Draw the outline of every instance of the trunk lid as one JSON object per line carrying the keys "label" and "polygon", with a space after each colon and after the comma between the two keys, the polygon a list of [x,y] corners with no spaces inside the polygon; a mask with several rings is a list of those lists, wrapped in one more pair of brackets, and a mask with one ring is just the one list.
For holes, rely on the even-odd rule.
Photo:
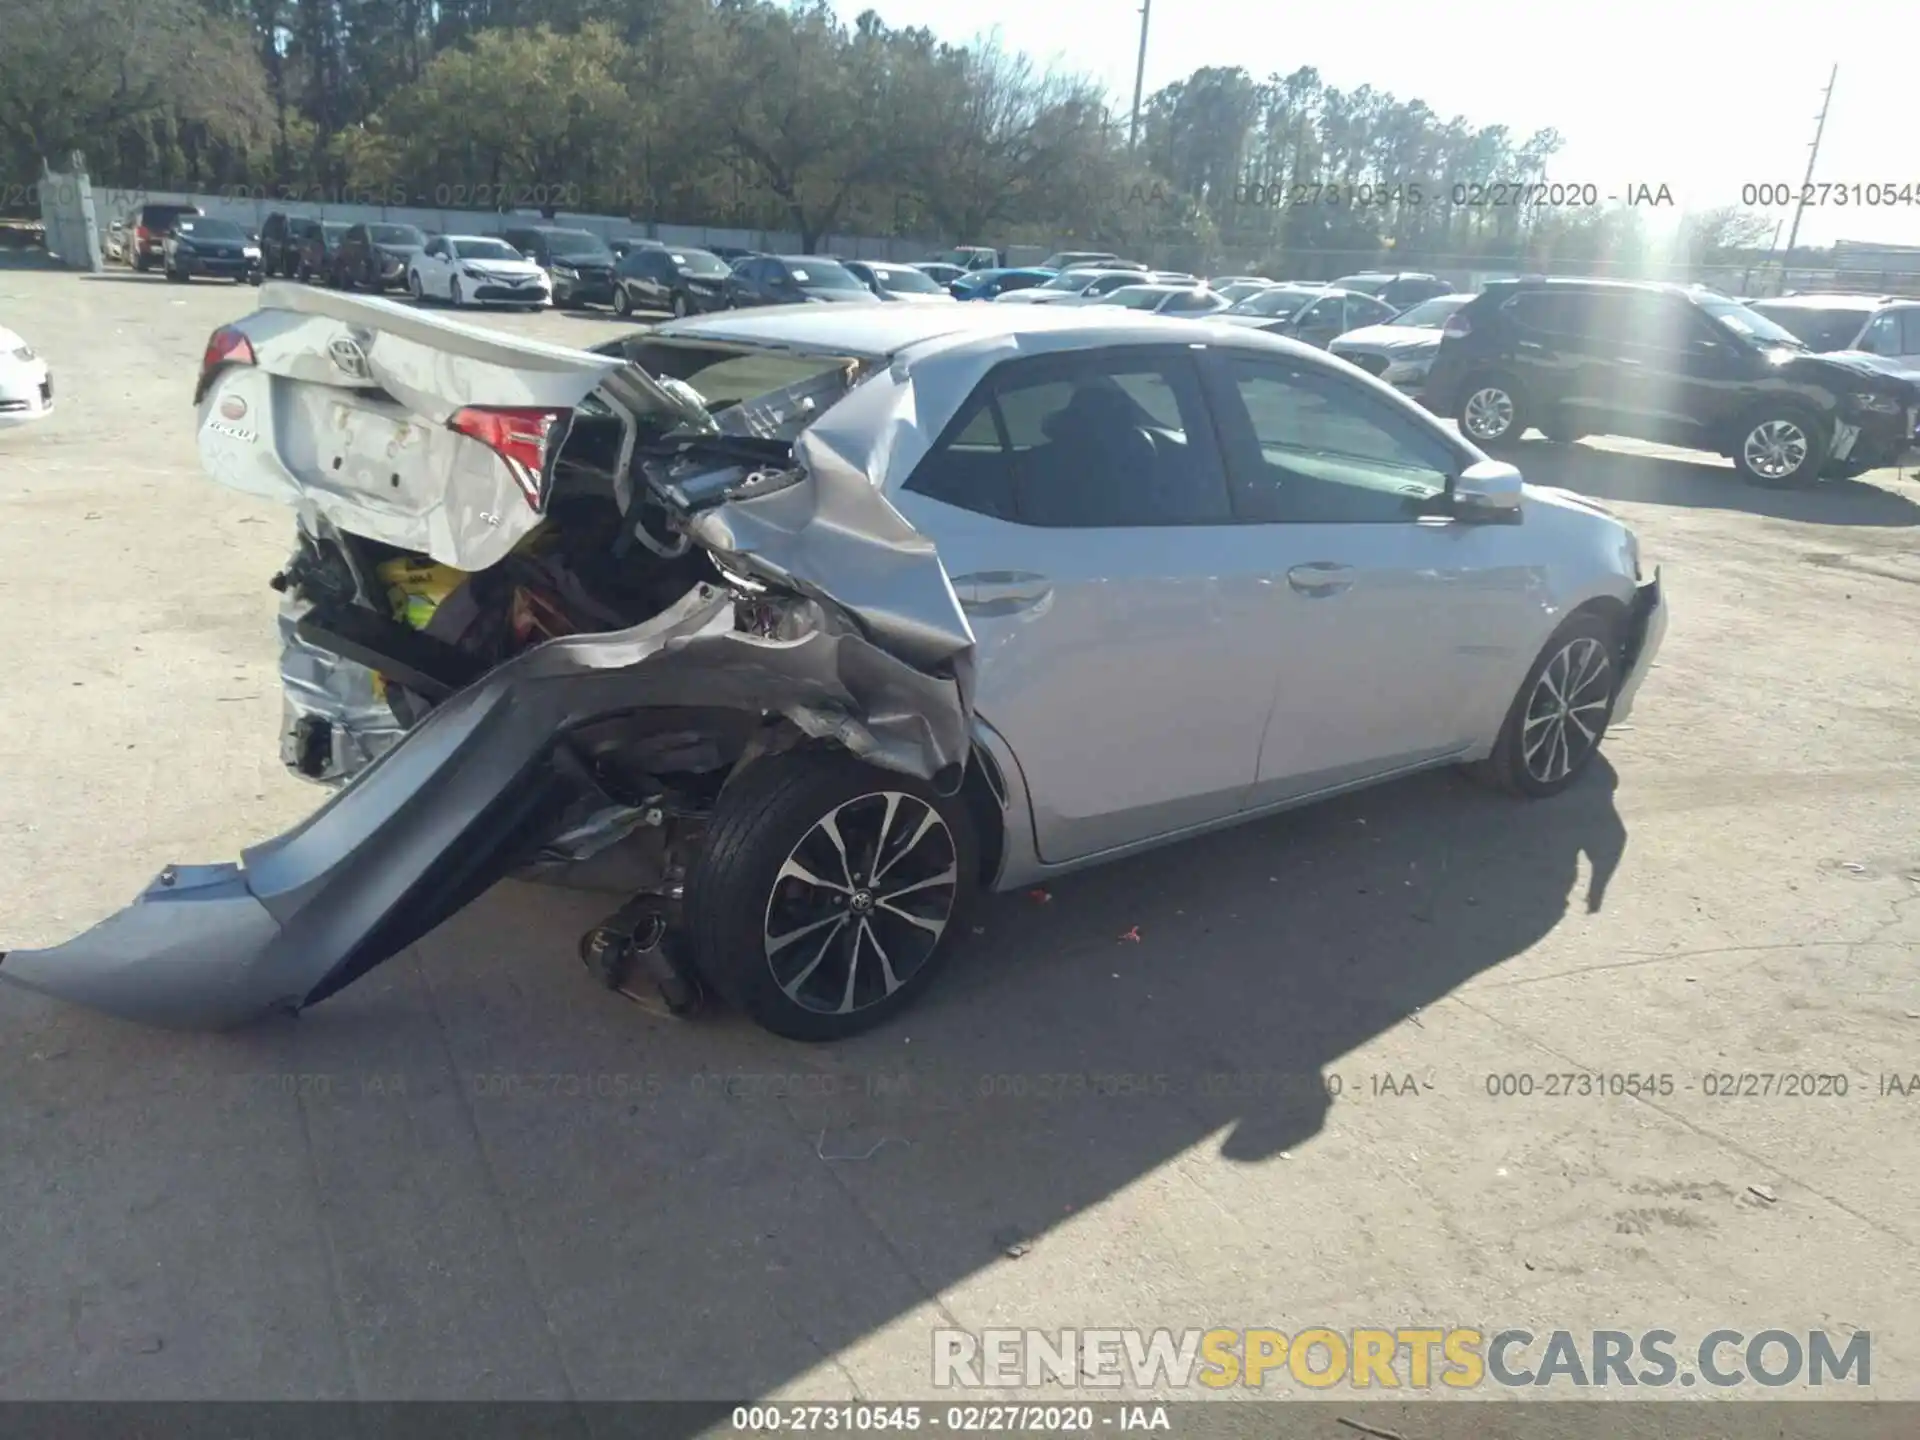
{"label": "trunk lid", "polygon": [[626,428],[628,445],[643,420],[660,428],[715,429],[704,408],[618,356],[598,354],[472,327],[386,300],[273,283],[263,288],[260,309],[222,332],[245,337],[242,363],[220,363],[203,374],[197,394],[199,454],[209,476],[230,488],[317,512],[341,529],[429,556],[458,570],[477,571],[495,564],[544,519],[548,474],[532,473],[542,455],[548,467],[582,413],[616,420]]}

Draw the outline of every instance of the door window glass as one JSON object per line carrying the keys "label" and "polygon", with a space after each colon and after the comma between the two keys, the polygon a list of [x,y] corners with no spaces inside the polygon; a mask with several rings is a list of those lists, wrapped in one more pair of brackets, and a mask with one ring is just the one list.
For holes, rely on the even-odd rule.
{"label": "door window glass", "polygon": [[1386,401],[1315,365],[1231,357],[1225,363],[1232,389],[1244,413],[1243,441],[1233,449],[1231,470],[1240,517],[1251,523],[1341,524],[1411,522],[1420,504],[1444,492],[1460,460],[1442,440]]}
{"label": "door window glass", "polygon": [[1060,528],[1107,528],[1230,523],[1232,516],[1225,481],[1211,438],[1196,375],[1187,357],[1092,355],[993,375],[941,444],[920,463],[906,488],[950,504],[1024,524]]}

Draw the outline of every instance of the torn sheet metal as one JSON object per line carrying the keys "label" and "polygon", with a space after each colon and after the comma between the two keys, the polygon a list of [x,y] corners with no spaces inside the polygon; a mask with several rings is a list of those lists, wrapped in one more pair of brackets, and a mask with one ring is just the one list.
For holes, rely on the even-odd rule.
{"label": "torn sheet metal", "polygon": [[921,673],[857,634],[826,622],[795,638],[763,639],[734,628],[735,595],[703,584],[664,614],[629,631],[556,639],[526,652],[433,710],[397,745],[293,830],[245,851],[238,864],[170,867],[131,905],[65,945],[0,956],[0,979],[138,1022],[188,1029],[222,1029],[311,1005],[350,983],[429,930],[521,860],[522,822],[555,787],[543,765],[558,737],[596,719],[655,706],[735,708],[786,715],[810,734],[828,736],[874,764],[925,777],[954,772],[967,757],[969,715],[958,682]]}

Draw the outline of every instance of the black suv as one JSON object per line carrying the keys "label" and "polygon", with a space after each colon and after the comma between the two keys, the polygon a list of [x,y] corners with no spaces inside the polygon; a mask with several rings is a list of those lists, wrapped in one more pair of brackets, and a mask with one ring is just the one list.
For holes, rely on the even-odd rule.
{"label": "black suv", "polygon": [[1369,295],[1401,310],[1435,297],[1454,292],[1450,283],[1431,274],[1421,273],[1361,272],[1334,280],[1329,287]]}
{"label": "black suv", "polygon": [[1455,419],[1466,437],[1483,448],[1517,440],[1530,426],[1565,444],[1591,434],[1617,434],[1729,456],[1745,480],[1764,486],[1804,485],[1824,476],[1845,478],[1901,460],[1920,416],[1920,387],[1869,357],[1813,354],[1796,335],[1722,295],[1695,286],[1592,280],[1533,279],[1495,282],[1448,320],[1425,387],[1428,406]]}
{"label": "black suv", "polygon": [[330,282],[333,276],[333,258],[348,228],[346,222],[334,222],[303,218],[289,220],[289,233],[292,244],[292,271],[294,278],[307,283]]}
{"label": "black suv", "polygon": [[410,225],[372,222],[364,222],[349,226],[332,255],[330,282],[335,288],[348,289],[362,287],[378,292],[406,287],[408,268],[412,257],[424,249],[427,239],[423,232]]}
{"label": "black suv", "polygon": [[601,238],[586,230],[545,227],[504,228],[498,236],[546,271],[552,285],[553,303],[557,308],[579,308],[590,303],[613,304],[615,296],[614,269],[615,255]]}
{"label": "black suv", "polygon": [[275,211],[267,215],[260,229],[259,238],[263,274],[269,278],[278,276],[293,277],[297,263],[297,249],[291,218],[284,212]]}
{"label": "black suv", "polygon": [[129,260],[135,270],[143,273],[151,269],[155,262],[164,260],[166,242],[180,217],[200,217],[205,213],[195,204],[154,202],[141,205],[132,215],[132,233]]}

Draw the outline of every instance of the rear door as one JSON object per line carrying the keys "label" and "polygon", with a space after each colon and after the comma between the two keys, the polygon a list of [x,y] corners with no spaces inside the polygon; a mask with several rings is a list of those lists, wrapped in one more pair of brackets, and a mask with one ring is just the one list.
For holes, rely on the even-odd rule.
{"label": "rear door", "polygon": [[1591,292],[1571,288],[1551,287],[1520,291],[1502,305],[1502,314],[1511,328],[1511,362],[1537,422],[1562,410],[1578,429],[1591,433],[1607,433],[1613,402],[1607,373],[1594,337],[1595,318]]}
{"label": "rear door", "polygon": [[1631,291],[1608,297],[1605,325],[1598,331],[1606,346],[1602,362],[1609,372],[1616,425],[1628,434],[1685,446],[1713,448],[1741,398],[1737,384],[1740,353],[1733,338],[1680,295],[1655,291]]}
{"label": "rear door", "polygon": [[1232,814],[1253,781],[1277,664],[1269,617],[1270,563],[1261,534],[1235,524],[1192,347],[1116,347],[1011,361],[996,369],[909,478],[895,503],[914,528],[934,541],[977,638],[977,713],[1003,736],[1016,756],[1032,799],[1038,851],[1047,862],[1064,862]]}
{"label": "rear door", "polygon": [[1324,348],[1338,335],[1348,328],[1345,322],[1345,296],[1333,295],[1316,301],[1305,309],[1294,321],[1290,333],[1305,343]]}

